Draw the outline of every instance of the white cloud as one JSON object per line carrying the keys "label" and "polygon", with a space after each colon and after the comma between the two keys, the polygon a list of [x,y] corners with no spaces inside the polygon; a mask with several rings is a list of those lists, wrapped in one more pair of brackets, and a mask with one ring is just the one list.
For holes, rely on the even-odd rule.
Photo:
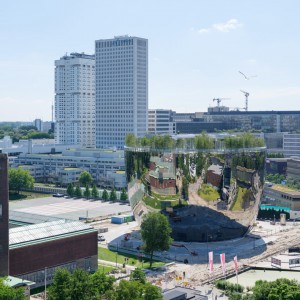
{"label": "white cloud", "polygon": [[[212,26],[205,28],[201,28],[197,30],[196,30],[198,34],[206,34],[212,31],[217,31],[226,33],[232,30],[234,30],[242,26],[242,23],[240,22],[236,19],[231,19],[223,23],[217,23],[212,25]],[[194,27],[193,30],[194,32]]]}
{"label": "white cloud", "polygon": [[229,32],[229,31],[237,29],[237,28],[242,26],[242,22],[241,24],[237,19],[231,19],[226,22],[223,23],[213,24],[212,28],[213,28],[218,31],[225,32]]}

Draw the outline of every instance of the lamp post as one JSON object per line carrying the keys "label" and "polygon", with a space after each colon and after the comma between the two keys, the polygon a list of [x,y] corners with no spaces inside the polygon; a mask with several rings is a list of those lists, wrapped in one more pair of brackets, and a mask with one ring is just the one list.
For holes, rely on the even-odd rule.
{"label": "lamp post", "polygon": [[47,267],[45,267],[44,276],[44,299],[46,299],[46,294],[47,280]]}

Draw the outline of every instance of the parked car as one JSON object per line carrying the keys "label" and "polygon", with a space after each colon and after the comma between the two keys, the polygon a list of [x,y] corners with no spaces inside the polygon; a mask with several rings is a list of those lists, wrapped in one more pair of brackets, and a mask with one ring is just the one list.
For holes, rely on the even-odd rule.
{"label": "parked car", "polygon": [[103,235],[98,235],[98,241],[105,241],[105,239]]}
{"label": "parked car", "polygon": [[64,194],[56,193],[57,194],[53,194],[53,197],[64,197]]}

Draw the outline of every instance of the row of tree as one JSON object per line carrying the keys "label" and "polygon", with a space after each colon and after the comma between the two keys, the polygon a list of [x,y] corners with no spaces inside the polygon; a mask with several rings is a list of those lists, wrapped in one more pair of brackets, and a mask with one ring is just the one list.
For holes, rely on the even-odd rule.
{"label": "row of tree", "polygon": [[[75,197],[80,198],[83,196],[88,199],[90,198],[97,199],[101,199],[105,201],[110,200],[110,201],[114,201],[118,200],[117,194],[115,188],[113,188],[110,192],[109,194],[105,188],[103,191],[101,195],[100,194],[98,188],[94,185],[93,185],[91,190],[87,184],[83,192],[79,185],[74,185],[70,183],[67,188],[67,194],[71,197]],[[127,193],[124,187],[121,191],[120,198],[121,201],[125,201],[129,198],[128,197]]]}
{"label": "row of tree", "polygon": [[184,148],[207,149],[211,149],[223,147],[230,149],[241,148],[264,147],[264,139],[255,137],[252,133],[248,132],[243,133],[235,136],[227,136],[222,140],[216,140],[211,137],[206,133],[202,132],[201,134],[197,135],[193,138],[183,139],[172,139],[172,137],[168,135],[160,135],[146,136],[139,138],[135,137],[135,135],[131,133],[128,134],[125,139],[125,145],[129,147],[149,147],[153,149],[165,149]]}
{"label": "row of tree", "polygon": [[290,280],[285,278],[281,278],[274,281],[268,282],[270,281],[260,280],[256,281],[255,286],[251,289],[251,293],[244,295],[241,293],[235,292],[231,292],[229,296],[229,300],[300,300],[300,284],[295,280]]}
{"label": "row of tree", "polygon": [[2,123],[4,124],[0,124],[0,139],[1,139],[5,136],[10,136],[12,139],[13,143],[18,141],[22,139],[44,139],[42,138],[49,139],[53,139],[54,137],[53,133],[50,129],[48,133],[38,131],[36,127],[31,125],[27,126],[20,126],[19,127],[17,123]]}
{"label": "row of tree", "polygon": [[54,276],[53,283],[49,289],[47,299],[52,300],[95,300],[99,299],[114,300],[143,300],[141,299],[150,300],[159,300],[163,298],[159,288],[151,284],[146,282],[145,274],[141,269],[137,269],[132,272],[129,281],[123,279],[118,283],[116,283],[115,277],[106,275],[99,270],[91,275],[83,270],[81,269],[75,269],[73,273],[71,273],[64,269],[58,269]]}

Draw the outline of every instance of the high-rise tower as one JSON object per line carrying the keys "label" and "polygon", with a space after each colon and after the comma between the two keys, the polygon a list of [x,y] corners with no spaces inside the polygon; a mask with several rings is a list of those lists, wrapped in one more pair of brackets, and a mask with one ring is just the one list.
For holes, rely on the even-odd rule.
{"label": "high-rise tower", "polygon": [[116,147],[121,150],[124,146],[124,141],[127,133],[133,133],[137,136],[142,136],[147,132],[148,114],[148,40],[143,38],[124,36],[118,36],[113,39],[97,40],[95,43],[96,67],[96,146],[99,148]]}
{"label": "high-rise tower", "polygon": [[6,154],[0,153],[0,277],[8,276],[9,268],[9,225],[8,204],[8,163]]}
{"label": "high-rise tower", "polygon": [[71,53],[70,55],[66,55],[55,61],[55,120],[56,118],[55,137],[56,143],[63,144],[78,144],[84,147],[95,147],[95,59],[94,55],[89,55],[82,53]]}

